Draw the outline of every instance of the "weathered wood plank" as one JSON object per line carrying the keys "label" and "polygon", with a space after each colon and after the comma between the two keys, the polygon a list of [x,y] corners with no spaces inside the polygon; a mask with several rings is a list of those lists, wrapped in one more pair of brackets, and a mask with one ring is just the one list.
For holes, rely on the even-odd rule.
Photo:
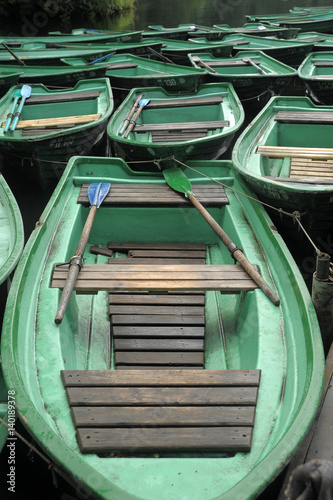
{"label": "weathered wood plank", "polygon": [[161,123],[147,124],[142,124],[136,123],[133,131],[137,133],[148,132],[152,132],[158,130],[180,130],[194,130],[199,129],[206,128],[210,130],[221,129],[229,126],[229,121],[225,120],[216,120],[214,121],[190,122]]}
{"label": "weathered wood plank", "polygon": [[[131,258],[123,257],[125,258],[120,258],[110,258],[107,264],[113,265],[126,264],[124,265],[141,264],[152,264],[157,265],[164,264],[162,265],[169,264],[174,264],[183,265],[189,263],[189,259],[165,258],[152,257],[140,258],[136,257],[135,259],[130,257]],[[206,258],[196,259],[191,258],[190,263],[193,264],[205,264]]]}
{"label": "weathered wood plank", "polygon": [[114,351],[164,351],[175,351],[179,352],[186,351],[204,351],[204,339],[172,339],[158,338],[160,339],[152,338],[131,338],[133,339],[125,338],[116,338],[114,340],[113,347]]}
{"label": "weathered wood plank", "polygon": [[258,391],[258,387],[173,387],[172,391],[167,387],[95,387],[91,388],[73,387],[68,387],[66,392],[70,406],[128,406],[132,405],[147,406],[177,406],[181,405],[186,406],[223,405],[237,405],[242,406],[255,405],[257,400]]}
{"label": "weathered wood plank", "polygon": [[113,251],[112,249],[104,248],[97,246],[90,246],[89,251],[93,254],[98,254],[111,257],[113,255]]}
{"label": "weathered wood plank", "polygon": [[[206,250],[155,250],[136,249],[132,249],[128,251],[128,257],[151,258],[182,258],[193,259],[191,258],[200,259],[206,259]],[[179,268],[180,272],[183,269]]]}
{"label": "weathered wood plank", "polygon": [[139,452],[148,452],[164,450],[167,451],[194,451],[198,450],[203,451],[249,451],[251,447],[252,433],[252,428],[242,427],[212,427],[208,428],[196,427],[185,428],[140,428],[140,432],[137,428],[91,429],[79,428],[77,432],[78,439],[82,453]]}
{"label": "weathered wood plank", "polygon": [[[178,370],[180,366],[171,366],[168,364],[164,365],[140,365],[140,370],[148,370],[146,371],[155,370]],[[117,365],[116,369],[118,373],[120,369],[121,370],[132,370],[137,371],[138,367],[138,365]],[[204,370],[204,366],[200,365],[201,366],[181,366],[182,370]]]}
{"label": "weathered wood plank", "polygon": [[47,104],[53,103],[70,102],[96,99],[100,96],[101,92],[99,91],[84,91],[80,92],[68,92],[64,93],[35,96],[33,94],[30,98],[25,101],[25,105],[32,105],[48,103]]}
{"label": "weathered wood plank", "polygon": [[179,98],[163,100],[151,100],[145,107],[148,109],[157,109],[173,107],[199,106],[205,105],[220,105],[223,101],[223,96],[199,96],[201,97],[187,98]]}
{"label": "weathered wood plank", "polygon": [[123,315],[120,314],[111,316],[112,326],[123,325],[161,325],[165,326],[172,325],[184,325],[205,326],[205,316],[192,316],[188,315],[184,316],[176,315],[155,315],[151,314],[137,315],[139,314],[133,315],[125,314]]}
{"label": "weathered wood plank", "polygon": [[160,249],[171,250],[192,250],[194,251],[199,250],[206,251],[206,244],[202,243],[192,243],[158,242],[109,242],[107,247],[116,251],[124,251],[138,249],[147,249],[156,250]]}
{"label": "weathered wood plank", "polygon": [[211,426],[254,426],[255,407],[229,406],[205,407],[201,406],[181,407],[176,406],[168,407],[109,407],[72,407],[72,414],[74,423],[76,427],[105,427],[154,426],[202,426],[206,427]]}
{"label": "weathered wood plank", "polygon": [[117,386],[121,387],[138,386],[185,386],[214,386],[218,387],[229,386],[259,386],[261,371],[257,369],[247,370],[206,370],[198,376],[196,371],[192,372],[188,370],[184,373],[183,369],[173,370],[168,373],[164,371],[151,373],[143,372],[140,367],[135,374],[123,372],[119,373],[113,370],[62,370],[61,375],[65,387],[72,386]]}
{"label": "weathered wood plank", "polygon": [[272,146],[258,146],[257,153],[266,156],[280,158],[289,157],[293,158],[300,157],[298,158],[323,159],[333,159],[333,148],[318,148],[296,147]]}
{"label": "weathered wood plank", "polygon": [[117,304],[109,307],[109,314],[114,315],[118,314],[141,315],[147,314],[152,315],[156,314],[157,315],[177,315],[184,316],[188,315],[193,316],[204,316],[204,307],[183,306],[167,305],[162,306],[157,304],[145,305],[121,305]]}
{"label": "weathered wood plank", "polygon": [[204,327],[190,326],[166,326],[113,326],[112,333],[114,338],[171,338],[204,338],[205,331]]}
{"label": "weathered wood plank", "polygon": [[185,366],[200,366],[204,367],[204,353],[200,352],[125,352],[117,351],[114,357],[117,368],[121,365],[137,365],[140,369],[140,365],[157,365],[178,366],[182,368]]}
{"label": "weathered wood plank", "polygon": [[178,306],[182,305],[195,306],[205,306],[205,294],[197,295],[185,295],[163,294],[138,294],[122,293],[118,294],[110,293],[109,296],[109,305],[115,304],[122,305],[130,304],[128,305],[167,305]]}
{"label": "weathered wood plank", "polygon": [[275,116],[275,120],[280,122],[289,123],[303,123],[307,124],[316,123],[322,123],[322,124],[326,123],[330,124],[333,123],[333,112],[321,111],[279,111]]}

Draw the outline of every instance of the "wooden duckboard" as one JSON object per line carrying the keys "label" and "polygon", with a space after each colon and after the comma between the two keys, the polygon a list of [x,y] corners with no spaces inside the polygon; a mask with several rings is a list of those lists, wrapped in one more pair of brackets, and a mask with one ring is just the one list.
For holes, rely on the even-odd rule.
{"label": "wooden duckboard", "polygon": [[125,454],[173,452],[250,452],[260,377],[260,370],[195,370],[103,371],[65,370],[61,373],[77,434],[78,443],[82,453],[115,454]]}

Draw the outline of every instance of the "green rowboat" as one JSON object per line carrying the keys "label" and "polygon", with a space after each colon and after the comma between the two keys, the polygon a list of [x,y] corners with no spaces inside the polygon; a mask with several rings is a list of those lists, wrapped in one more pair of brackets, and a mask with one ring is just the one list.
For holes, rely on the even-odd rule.
{"label": "green rowboat", "polygon": [[189,54],[189,58],[193,66],[199,68],[207,68],[206,82],[214,82],[218,81],[231,83],[243,105],[261,106],[267,102],[271,96],[280,94],[293,77],[297,75],[296,70],[272,58],[263,52],[259,51],[239,52],[234,58],[218,58],[206,53]]}
{"label": "green rowboat", "polygon": [[[332,172],[333,150],[332,146],[333,116],[331,107],[317,106],[307,97],[273,97],[242,133],[237,140],[232,153],[232,159],[235,167],[260,197],[264,201],[291,214],[299,212],[302,224],[313,237],[321,236],[325,237],[332,230],[333,216],[333,177]],[[285,215],[284,220],[292,226],[292,218]]]}
{"label": "green rowboat", "polygon": [[[229,162],[192,162],[185,172],[194,189],[204,197],[218,188],[214,180],[224,183],[227,205],[218,197],[208,211],[244,251],[248,259],[259,267],[263,277],[278,293],[282,305],[276,307],[260,289],[235,293],[238,284],[232,281],[233,292],[226,294],[211,290],[203,294],[161,293],[171,282],[153,284],[160,294],[112,292],[119,286],[92,295],[73,292],[63,320],[59,325],[54,320],[61,292],[51,284],[55,264],[67,262],[73,255],[90,209],[87,194],[87,185],[111,182],[111,189],[96,214],[89,237],[81,273],[101,269],[112,274],[123,268],[126,276],[136,269],[153,269],[157,272],[169,266],[178,273],[185,264],[191,274],[197,266],[209,272],[210,266],[229,266],[230,272],[243,272],[199,213],[185,198],[168,187],[161,173],[139,174],[132,171],[119,158],[72,158],[64,173],[27,244],[14,277],[5,312],[1,343],[3,368],[6,384],[15,391],[18,417],[53,464],[53,471],[61,470],[81,493],[97,499],[150,499],[190,498],[194,500],[256,498],[281,471],[309,429],[319,403],[324,369],[324,359],[319,327],[307,288],[285,244],[265,212],[233,171]],[[129,338],[120,337],[125,330],[134,332],[137,349],[127,351]],[[227,396],[243,399],[243,406],[225,406]],[[252,432],[252,443],[241,452],[242,442]],[[235,435],[233,444],[224,443],[223,436]],[[143,254],[150,264],[136,264]],[[253,407],[247,405],[258,394]],[[129,326],[117,326],[121,320]]]}
{"label": "green rowboat", "polygon": [[18,48],[24,43],[28,42],[31,43],[38,42],[47,43],[82,44],[84,45],[110,43],[139,43],[141,40],[141,31],[129,32],[128,34],[108,33],[95,33],[69,34],[64,34],[35,37],[22,37],[0,36],[0,44],[4,43],[9,47],[13,49]]}
{"label": "green rowboat", "polygon": [[[298,41],[293,39],[289,40],[285,40],[273,38],[267,38],[248,35],[235,34],[226,36],[219,42],[209,42],[204,39],[198,38],[192,40],[193,42],[197,42],[203,45],[207,44],[223,47],[223,45],[232,45],[232,55],[236,55],[238,52],[242,52],[250,50],[259,50],[287,65],[291,66],[295,66],[299,65],[313,48],[314,44],[310,42],[306,42]],[[213,51],[211,53],[215,55]]]}
{"label": "green rowboat", "polygon": [[4,157],[4,163],[7,167],[18,168],[24,175],[28,175],[39,183],[44,188],[51,183],[55,183],[60,176],[69,158],[74,155],[89,154],[96,145],[102,141],[108,120],[113,110],[113,98],[110,83],[107,78],[80,81],[74,88],[63,90],[52,90],[41,84],[31,84],[31,96],[25,101],[20,118],[14,131],[10,128],[6,134],[4,124],[13,102],[15,92],[21,90],[20,86],[13,87],[0,101],[0,113],[2,124],[0,131],[0,151]]}
{"label": "green rowboat", "polygon": [[17,66],[2,64],[0,66],[0,79],[2,73],[6,71],[18,72],[19,78],[14,81],[10,86],[10,87],[17,84],[24,84],[41,83],[47,86],[55,88],[58,87],[72,87],[81,80],[95,78],[100,78],[105,77],[105,66],[99,65],[87,66],[85,59],[80,59],[81,64],[71,68],[63,65],[59,66],[45,66],[39,65],[33,66],[31,65],[27,66],[15,65]]}
{"label": "green rowboat", "polygon": [[[201,85],[197,92],[179,94],[175,95],[159,87],[136,88],[131,91],[109,120],[107,132],[117,156],[132,161],[137,160],[151,162],[151,168],[156,169],[155,160],[165,160],[161,163],[173,164],[173,157],[181,161],[185,161],[189,159],[214,159],[225,152],[229,146],[236,132],[242,125],[244,118],[244,111],[231,84],[227,83],[212,83]],[[141,96],[145,96],[142,100],[141,112],[136,119],[133,129],[122,130],[130,111]]]}
{"label": "green rowboat", "polygon": [[[257,23],[254,22],[250,23],[245,23],[242,27],[234,28],[228,25],[224,24],[217,24],[213,26],[219,29],[225,33],[225,35],[230,34],[246,34],[256,36],[261,36],[265,37],[272,36],[279,38],[285,39],[294,38],[299,31],[300,30],[296,28],[292,28],[278,27],[269,25],[265,25],[262,23]],[[207,38],[206,34],[204,38]]]}
{"label": "green rowboat", "polygon": [[318,104],[329,105],[333,105],[333,52],[324,51],[326,52],[313,52],[308,55],[298,69],[299,78],[303,81],[307,92],[311,99]]}
{"label": "green rowboat", "polygon": [[[120,89],[130,90],[135,87],[158,86],[165,88],[171,92],[194,91],[202,82],[207,72],[202,69],[172,64],[136,56],[129,54],[122,54],[120,55],[114,55],[99,63],[94,64],[91,68],[104,68],[105,74],[110,80],[113,91]],[[84,64],[84,59],[78,58],[65,58],[61,61],[74,67],[78,64],[81,68]]]}
{"label": "green rowboat", "polygon": [[270,24],[276,25],[281,27],[292,28],[296,28],[303,32],[309,32],[314,31],[322,33],[332,33],[333,27],[333,14],[332,12],[328,14],[317,14],[292,18],[280,19],[274,21]]}
{"label": "green rowboat", "polygon": [[332,34],[313,32],[308,32],[304,33],[299,33],[296,38],[296,40],[303,41],[308,41],[314,44],[313,51],[333,51],[333,36]]}
{"label": "green rowboat", "polygon": [[70,41],[72,42],[76,41],[76,39],[80,40],[80,38],[84,36],[83,42],[84,41],[93,43],[96,39],[97,43],[103,42],[103,38],[107,37],[112,44],[112,42],[135,43],[140,42],[142,38],[142,31],[131,31],[127,30],[117,31],[82,28],[77,28],[72,30],[70,34],[63,33],[59,31],[48,32],[53,37],[53,41],[65,36],[70,37]]}
{"label": "green rowboat", "polygon": [[[16,200],[4,177],[0,173],[0,285],[2,289],[5,288],[3,295],[5,297],[9,288],[8,284],[12,273],[13,273],[23,250],[24,242],[24,234],[23,223],[21,213]],[[4,382],[2,373],[1,362],[0,363],[0,419],[6,423],[0,422],[0,453],[4,446],[8,435],[8,429],[6,424],[13,425],[15,418],[13,420],[15,398],[10,399],[14,394],[9,394]],[[8,411],[10,408],[10,420],[8,423]],[[1,324],[3,319],[1,314]]]}
{"label": "green rowboat", "polygon": [[0,97],[4,95],[9,89],[9,88],[18,83],[20,76],[22,72],[22,66],[16,68],[12,68],[7,66],[4,66],[0,68]]}

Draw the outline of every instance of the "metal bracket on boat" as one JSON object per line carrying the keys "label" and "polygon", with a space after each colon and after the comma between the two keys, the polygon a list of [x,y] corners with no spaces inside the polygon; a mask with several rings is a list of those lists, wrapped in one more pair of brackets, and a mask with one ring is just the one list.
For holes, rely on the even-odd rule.
{"label": "metal bracket on boat", "polygon": [[236,246],[236,247],[231,250],[230,249],[230,254],[236,264],[237,260],[236,258],[235,260],[233,253],[234,255],[234,252],[238,250],[242,252],[243,254],[243,249],[240,248]]}
{"label": "metal bracket on boat", "polygon": [[83,262],[82,256],[78,255],[74,255],[69,261],[62,263],[56,265],[59,266],[67,266],[67,264],[70,268],[73,265],[77,265],[79,268],[80,271],[82,267],[82,260]]}

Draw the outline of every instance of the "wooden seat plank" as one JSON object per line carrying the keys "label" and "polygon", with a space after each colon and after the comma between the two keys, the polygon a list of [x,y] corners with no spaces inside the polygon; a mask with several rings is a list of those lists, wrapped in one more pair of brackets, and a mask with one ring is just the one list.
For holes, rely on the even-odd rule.
{"label": "wooden seat plank", "polygon": [[[174,371],[179,370],[180,367],[178,365],[172,366],[168,364],[164,365],[161,364],[157,365],[144,365],[142,364],[139,366],[140,370],[147,370],[146,374],[147,373],[151,370],[166,370],[166,371],[170,370]],[[119,371],[120,370],[133,370],[136,372],[138,369],[138,365],[131,365],[127,364],[125,365],[118,365],[116,369],[118,373]],[[204,370],[204,366],[200,365],[194,366],[195,365],[191,366],[181,366],[182,371],[183,370]]]}
{"label": "wooden seat plank", "polygon": [[230,125],[229,121],[225,120],[216,120],[214,121],[190,122],[159,123],[145,124],[136,123],[134,127],[133,131],[138,133],[147,132],[152,132],[156,130],[173,130],[171,131],[180,130],[193,130],[200,129],[204,128],[212,130],[219,129],[226,127]]}
{"label": "wooden seat plank", "polygon": [[130,315],[142,315],[146,314],[153,315],[163,315],[192,316],[204,316],[204,307],[165,305],[163,306],[155,304],[147,305],[121,305],[117,304],[109,307],[109,314],[114,315],[118,314],[123,315],[127,314]]}
{"label": "wooden seat plank", "polygon": [[158,338],[160,339],[152,338],[115,338],[113,344],[114,351],[153,351],[175,351],[179,352],[188,351],[203,351],[204,347],[204,339],[182,339]]}
{"label": "wooden seat plank", "polygon": [[152,373],[142,372],[139,368],[134,376],[125,372],[120,374],[116,371],[112,370],[62,370],[61,375],[65,387],[74,386],[113,386],[117,387],[156,386],[214,386],[218,387],[229,386],[259,386],[261,371],[256,369],[240,370],[206,370],[198,377],[196,372],[187,371],[184,373],[182,369],[168,373],[165,372],[161,373],[156,372]]}
{"label": "wooden seat plank", "polygon": [[121,365],[136,365],[140,368],[140,365],[153,365],[176,366],[183,368],[185,366],[200,366],[204,367],[204,352],[127,352],[117,351],[114,357],[117,368]]}
{"label": "wooden seat plank", "polygon": [[181,306],[179,305],[188,306],[205,306],[205,294],[190,296],[192,295],[184,295],[162,294],[128,294],[123,293],[119,294],[109,293],[109,305],[113,304],[124,305],[128,304],[133,305],[164,305]]}
{"label": "wooden seat plank", "polygon": [[140,428],[140,433],[137,428],[93,429],[79,428],[77,432],[78,439],[82,453],[86,453],[135,452],[174,451],[210,451],[241,451],[245,452],[251,450],[252,428],[242,427],[211,427],[205,428],[197,427],[181,428]]}
{"label": "wooden seat plank", "polygon": [[44,104],[67,102],[96,99],[100,96],[101,92],[96,90],[91,91],[71,92],[67,92],[56,94],[51,94],[42,96],[31,96],[25,101],[25,105]]}
{"label": "wooden seat plank", "polygon": [[266,156],[280,158],[289,157],[294,158],[299,157],[297,158],[322,159],[333,159],[333,148],[318,148],[296,147],[272,146],[257,146],[257,153],[263,156]]}
{"label": "wooden seat plank", "polygon": [[313,124],[311,123],[332,124],[333,122],[333,112],[321,111],[279,111],[275,116],[275,120],[279,122],[290,123],[296,123]]}
{"label": "wooden seat plank", "polygon": [[163,100],[157,100],[152,99],[145,107],[147,109],[156,109],[180,107],[193,106],[197,106],[218,105],[223,102],[223,96],[199,96],[201,97],[187,98],[179,98]]}
{"label": "wooden seat plank", "polygon": [[113,326],[112,333],[114,338],[153,338],[167,338],[171,339],[176,338],[204,338],[204,327],[190,326],[152,326],[138,326]]}
{"label": "wooden seat plank", "polygon": [[206,250],[164,250],[166,249],[160,250],[151,250],[131,249],[128,253],[128,257],[155,258],[185,258],[190,259],[194,258],[199,259],[206,259]]}
{"label": "wooden seat plank", "polygon": [[125,407],[112,407],[108,406],[96,407],[76,407],[72,406],[72,412],[73,420],[76,427],[110,427],[149,426],[204,426],[254,426],[255,407],[231,406],[213,406],[207,407],[201,406],[181,407],[177,406],[167,407],[139,407],[135,406]]}
{"label": "wooden seat plank", "polygon": [[258,387],[173,387],[172,391],[167,387],[95,387],[91,388],[73,387],[67,387],[67,397],[70,405],[75,406],[128,406],[132,405],[147,406],[176,406],[233,405],[244,406],[255,405],[257,400],[258,391]]}
{"label": "wooden seat plank", "polygon": [[192,316],[188,315],[182,316],[174,314],[162,315],[146,314],[140,315],[118,314],[112,316],[112,326],[119,325],[162,325],[166,326],[175,325],[188,325],[203,326],[205,323],[205,316]]}
{"label": "wooden seat plank", "polygon": [[167,250],[187,250],[198,251],[196,250],[206,251],[206,244],[202,243],[192,243],[158,242],[108,242],[108,248],[117,251],[125,251],[137,249],[141,249],[160,250],[162,249]]}
{"label": "wooden seat plank", "polygon": [[[111,265],[117,265],[122,264],[126,265],[139,264],[152,264],[156,265],[165,264],[176,264],[181,265],[189,263],[189,259],[183,258],[185,259],[179,258],[163,258],[155,257],[131,258],[123,257],[125,258],[113,258],[109,259],[108,264]],[[190,261],[191,264],[205,264],[205,258],[196,259],[192,258]]]}

